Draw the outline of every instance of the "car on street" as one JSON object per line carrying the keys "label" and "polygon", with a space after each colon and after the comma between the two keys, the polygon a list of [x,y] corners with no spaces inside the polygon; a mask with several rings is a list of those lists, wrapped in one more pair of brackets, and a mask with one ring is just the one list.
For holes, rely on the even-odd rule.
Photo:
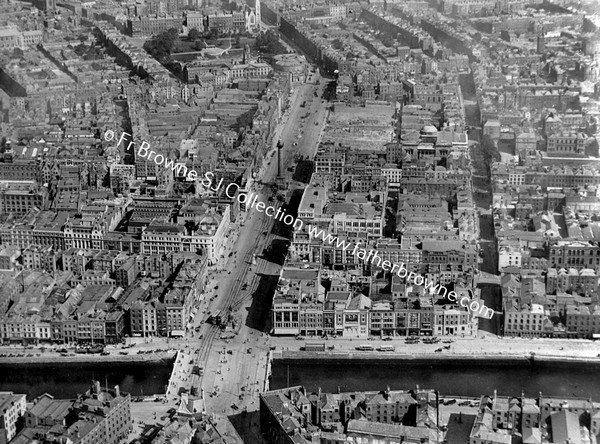
{"label": "car on street", "polygon": [[434,351],[437,353],[439,353],[443,351],[443,349],[441,348],[439,348]]}
{"label": "car on street", "polygon": [[247,350],[247,354],[251,354],[252,352],[252,348],[248,348]]}

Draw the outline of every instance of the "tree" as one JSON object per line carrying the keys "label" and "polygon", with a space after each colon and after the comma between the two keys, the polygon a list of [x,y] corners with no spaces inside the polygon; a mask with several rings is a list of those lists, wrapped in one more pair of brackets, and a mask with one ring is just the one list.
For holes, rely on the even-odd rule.
{"label": "tree", "polygon": [[340,50],[344,48],[344,46],[343,42],[338,39],[334,39],[331,44],[333,49],[338,50]]}
{"label": "tree", "polygon": [[188,35],[188,41],[194,42],[202,37],[202,33],[196,28],[193,28],[189,30]]}
{"label": "tree", "polygon": [[164,61],[168,59],[178,38],[179,34],[178,29],[172,28],[160,34],[155,36],[150,40],[146,41],[143,46],[146,51],[159,61]]}
{"label": "tree", "polygon": [[276,32],[270,29],[266,32],[262,32],[258,34],[255,40],[255,46],[259,51],[267,53],[277,53],[280,47],[279,38]]}
{"label": "tree", "polygon": [[220,33],[218,28],[211,28],[209,32],[209,39],[212,40],[216,40],[220,37]]}
{"label": "tree", "polygon": [[15,47],[13,50],[12,54],[12,58],[16,58],[21,59],[24,57],[24,53],[22,49]]}

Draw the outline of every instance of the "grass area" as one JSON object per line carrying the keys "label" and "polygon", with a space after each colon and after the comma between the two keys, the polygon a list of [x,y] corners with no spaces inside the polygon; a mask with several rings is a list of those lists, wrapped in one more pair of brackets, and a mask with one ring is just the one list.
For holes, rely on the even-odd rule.
{"label": "grass area", "polygon": [[[178,53],[199,51],[203,48],[202,39],[200,39],[196,42],[189,41],[185,39],[181,39],[175,42],[172,54],[172,56]],[[240,37],[238,43],[236,43],[236,37],[232,37],[231,41],[232,49],[236,49],[243,50],[246,44],[253,48],[255,39],[246,37]],[[203,40],[209,45],[224,49],[229,46],[229,37],[223,37],[216,40],[208,39]]]}

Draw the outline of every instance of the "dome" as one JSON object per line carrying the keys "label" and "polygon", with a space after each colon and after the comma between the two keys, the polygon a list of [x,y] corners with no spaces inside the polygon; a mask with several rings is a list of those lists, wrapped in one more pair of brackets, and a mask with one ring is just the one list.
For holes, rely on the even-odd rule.
{"label": "dome", "polygon": [[422,132],[422,133],[433,134],[437,134],[438,131],[437,130],[433,125],[427,125],[423,127]]}

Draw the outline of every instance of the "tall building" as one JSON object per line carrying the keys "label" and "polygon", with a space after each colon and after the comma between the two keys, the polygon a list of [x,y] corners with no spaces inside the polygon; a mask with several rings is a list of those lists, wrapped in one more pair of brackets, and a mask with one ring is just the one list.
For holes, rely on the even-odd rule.
{"label": "tall building", "polygon": [[17,421],[24,415],[26,408],[26,395],[22,394],[14,394],[11,392],[0,392],[0,444],[4,444],[10,442],[15,437],[17,430]]}

